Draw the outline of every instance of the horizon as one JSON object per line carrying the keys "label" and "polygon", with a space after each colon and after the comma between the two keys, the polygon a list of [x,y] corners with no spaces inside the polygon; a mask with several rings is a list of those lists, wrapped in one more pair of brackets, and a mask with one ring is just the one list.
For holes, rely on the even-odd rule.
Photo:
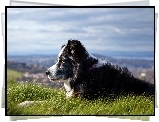
{"label": "horizon", "polygon": [[[144,53],[146,52],[121,52],[123,53],[119,52],[110,52],[106,54],[104,53],[99,53],[95,52],[90,54],[97,55],[107,57],[112,58],[131,59],[141,59],[150,60],[154,60],[154,53],[150,52]],[[26,53],[28,54],[11,54],[7,55],[7,57],[10,56],[50,56],[55,57],[59,54],[58,53],[50,54],[46,53],[48,54],[44,53],[46,54],[30,54]]]}

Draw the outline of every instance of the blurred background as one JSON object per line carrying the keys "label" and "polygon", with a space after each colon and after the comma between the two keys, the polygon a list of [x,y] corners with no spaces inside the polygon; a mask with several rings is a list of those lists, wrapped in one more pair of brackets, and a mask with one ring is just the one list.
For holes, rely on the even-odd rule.
{"label": "blurred background", "polygon": [[20,82],[37,82],[44,85],[48,85],[54,87],[60,87],[63,85],[60,83],[51,83],[45,74],[46,69],[55,64],[57,56],[63,44],[67,43],[67,40],[72,39],[76,39],[80,40],[89,52],[98,58],[109,61],[120,66],[125,66],[131,71],[134,76],[152,83],[154,83],[154,14],[154,8],[53,8],[7,8],[7,13],[7,77],[12,77],[16,78]]}

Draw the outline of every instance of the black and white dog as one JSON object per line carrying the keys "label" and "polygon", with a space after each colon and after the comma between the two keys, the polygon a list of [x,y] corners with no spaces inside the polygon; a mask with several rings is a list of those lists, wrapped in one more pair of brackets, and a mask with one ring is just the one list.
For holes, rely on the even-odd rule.
{"label": "black and white dog", "polygon": [[68,40],[67,44],[62,46],[60,53],[58,55],[57,59],[57,63],[51,67],[46,71],[46,74],[51,81],[62,81],[64,82],[64,86],[66,90],[66,96],[69,97],[74,96],[78,96],[86,98],[90,98],[90,99],[110,94],[130,93],[139,94],[145,93],[149,95],[154,95],[155,91],[154,90],[154,84],[149,83],[145,81],[133,77],[129,70],[126,68],[121,67],[112,64],[107,61],[102,61],[99,59],[88,53],[88,52],[85,48],[81,43],[80,41],[76,40]]}

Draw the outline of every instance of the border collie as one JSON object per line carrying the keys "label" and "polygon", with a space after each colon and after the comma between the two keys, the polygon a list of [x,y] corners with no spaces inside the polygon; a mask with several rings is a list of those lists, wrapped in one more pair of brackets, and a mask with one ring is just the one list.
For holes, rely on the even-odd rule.
{"label": "border collie", "polygon": [[150,95],[155,95],[154,84],[135,78],[127,68],[114,65],[107,61],[103,61],[90,54],[81,43],[80,41],[76,40],[68,40],[67,44],[62,46],[57,58],[57,63],[49,68],[46,72],[46,74],[50,80],[51,81],[63,81],[66,92],[66,97],[78,96],[91,99],[93,98],[102,97],[109,94],[116,94],[118,95],[122,93],[131,94],[131,93],[140,95],[144,93]]}

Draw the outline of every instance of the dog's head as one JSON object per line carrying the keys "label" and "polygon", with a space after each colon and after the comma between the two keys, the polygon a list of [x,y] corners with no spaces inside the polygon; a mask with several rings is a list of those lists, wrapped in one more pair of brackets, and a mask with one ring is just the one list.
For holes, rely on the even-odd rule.
{"label": "dog's head", "polygon": [[97,60],[93,57],[89,55],[89,54],[84,47],[80,42],[81,41],[75,40],[68,40],[68,42],[67,44],[62,46],[60,53],[58,55],[57,59],[57,63],[51,67],[46,71],[46,73],[51,81],[61,80],[65,80],[74,76],[75,70],[77,70],[77,66],[80,65],[85,66],[87,68],[91,67]]}
{"label": "dog's head", "polygon": [[61,50],[57,57],[57,62],[46,71],[46,75],[48,75],[48,77],[51,81],[64,80],[65,80],[72,76],[73,72],[73,66],[72,61],[68,56],[68,55],[65,49],[66,47],[64,44],[61,48]]}

